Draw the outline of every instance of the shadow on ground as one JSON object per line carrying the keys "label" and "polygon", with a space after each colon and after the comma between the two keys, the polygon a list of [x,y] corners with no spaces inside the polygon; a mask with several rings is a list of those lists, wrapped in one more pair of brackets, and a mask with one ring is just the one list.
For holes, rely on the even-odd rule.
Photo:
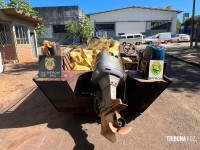
{"label": "shadow on ground", "polygon": [[[13,111],[8,110],[6,111],[2,114],[0,114],[0,129],[19,128],[28,127],[41,124],[47,123],[47,127],[52,129],[59,128],[60,128],[68,132],[74,140],[75,144],[74,150],[82,150],[80,149],[89,150],[93,150],[95,146],[87,140],[87,133],[82,128],[82,124],[89,123],[100,123],[100,118],[94,115],[76,115],[67,113],[63,113],[57,112],[57,111],[44,95],[40,90],[41,89],[37,88]],[[127,118],[127,123],[130,122],[140,115],[130,115],[125,118],[126,120]]]}
{"label": "shadow on ground", "polygon": [[26,62],[28,63],[24,63],[10,64],[6,64],[6,65],[4,73],[6,74],[13,73],[20,73],[28,71],[37,71],[38,69],[38,62]]}
{"label": "shadow on ground", "polygon": [[17,128],[28,127],[41,124],[47,123],[49,128],[53,129],[58,128],[64,129],[65,130],[71,135],[75,142],[75,145],[74,150],[75,150],[88,149],[86,150],[94,149],[94,145],[87,141],[87,133],[83,130],[82,129],[82,124],[87,123],[91,123],[98,122],[99,118],[96,116],[90,116],[78,115],[74,116],[73,114],[59,113],[52,105],[42,93],[38,88],[36,90],[32,92],[30,96],[19,106],[13,111],[12,112],[8,111],[2,114],[0,114],[0,129]]}
{"label": "shadow on ground", "polygon": [[180,92],[184,92],[184,90],[195,92],[196,92],[200,91],[200,68],[194,66],[187,63],[181,62],[183,61],[177,61],[179,60],[169,57],[167,59],[168,65],[166,71],[166,76],[172,79],[173,82],[172,83],[169,87],[169,89],[175,91]]}

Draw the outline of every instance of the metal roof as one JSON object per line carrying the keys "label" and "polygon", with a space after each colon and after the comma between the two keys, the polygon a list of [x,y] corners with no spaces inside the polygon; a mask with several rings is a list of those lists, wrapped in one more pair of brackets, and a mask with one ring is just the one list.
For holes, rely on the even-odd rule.
{"label": "metal roof", "polygon": [[11,16],[12,16],[26,20],[27,20],[31,22],[38,23],[43,22],[43,19],[36,16],[32,16],[28,13],[24,13],[23,11],[18,11],[14,8],[1,8],[0,11],[1,11],[5,14]]}
{"label": "metal roof", "polygon": [[133,8],[147,9],[155,10],[168,11],[180,13],[183,11],[177,10],[167,10],[163,8],[155,8],[149,7],[135,6],[131,6],[129,7],[120,8],[111,10],[104,11],[93,13],[88,14],[86,15],[91,15],[103,13],[115,11],[126,9]]}

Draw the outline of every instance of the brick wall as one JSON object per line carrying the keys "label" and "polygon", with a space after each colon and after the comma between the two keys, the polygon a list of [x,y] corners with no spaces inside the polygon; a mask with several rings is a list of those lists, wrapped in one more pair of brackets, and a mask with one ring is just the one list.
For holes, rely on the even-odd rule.
{"label": "brick wall", "polygon": [[[19,62],[28,62],[38,60],[35,58],[33,58],[32,53],[32,48],[30,44],[18,44],[17,46],[18,54],[18,58]],[[0,44],[0,51],[3,53],[5,53],[5,60],[16,60],[15,51],[15,50],[14,46],[10,44],[6,45],[4,45]]]}
{"label": "brick wall", "polygon": [[15,50],[14,45],[10,44],[4,45],[0,44],[0,51],[5,54],[6,55],[4,55],[6,60],[15,60],[16,58],[15,54]]}
{"label": "brick wall", "polygon": [[33,61],[32,54],[32,48],[30,44],[18,44],[17,46],[18,54],[18,58],[19,62],[28,62]]}

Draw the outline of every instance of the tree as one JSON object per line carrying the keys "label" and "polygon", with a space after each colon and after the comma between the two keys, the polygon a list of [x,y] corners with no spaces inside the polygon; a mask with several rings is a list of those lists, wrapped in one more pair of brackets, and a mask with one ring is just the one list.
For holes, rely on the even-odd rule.
{"label": "tree", "polygon": [[[185,21],[182,25],[187,26],[193,25],[192,24],[192,17],[191,17],[186,20]],[[194,17],[194,24],[197,24],[195,23],[200,22],[200,15],[198,15]]]}
{"label": "tree", "polygon": [[181,28],[181,23],[179,19],[177,18],[176,30],[179,31]]}
{"label": "tree", "polygon": [[173,6],[169,5],[164,8],[166,10],[172,10],[173,8]]}
{"label": "tree", "polygon": [[79,28],[78,23],[77,21],[72,21],[68,23],[65,25],[65,30],[66,30],[68,34],[65,36],[68,38],[74,38],[78,36],[79,36],[78,33]]}
{"label": "tree", "polygon": [[40,37],[43,35],[44,35],[45,31],[44,33],[44,29],[43,31],[45,25],[43,21],[42,23],[38,23],[35,29],[37,36]]}
{"label": "tree", "polygon": [[[29,3],[25,0],[10,0],[6,3],[5,3],[1,0],[0,3],[0,7],[4,8],[13,7],[17,10],[20,11],[24,11],[22,12],[27,13],[31,15],[32,16],[37,16],[38,14],[38,12],[34,10],[30,3]],[[36,28],[37,29],[35,29],[38,36],[40,36],[44,33],[43,28],[44,27],[44,23],[39,23]]]}
{"label": "tree", "polygon": [[91,34],[93,30],[93,28],[90,24],[90,19],[88,17],[84,17],[82,18],[77,21],[72,21],[66,24],[65,27],[66,30],[68,34],[67,33],[67,38],[71,38],[80,37],[82,43],[83,39],[84,41],[89,39],[91,38]]}
{"label": "tree", "polygon": [[0,1],[0,8],[5,8],[6,6],[6,4],[1,0]]}
{"label": "tree", "polygon": [[31,3],[29,3],[25,0],[9,0],[9,1],[6,5],[9,7],[13,7],[17,9],[15,10],[22,11],[25,13],[28,13],[33,16],[36,16],[37,15],[37,11],[34,10],[30,4]]}

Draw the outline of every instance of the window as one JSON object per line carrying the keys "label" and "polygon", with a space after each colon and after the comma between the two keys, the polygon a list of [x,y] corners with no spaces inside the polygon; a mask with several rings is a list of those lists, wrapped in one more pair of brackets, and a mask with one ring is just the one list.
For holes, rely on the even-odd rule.
{"label": "window", "polygon": [[176,35],[171,35],[171,39],[172,38],[176,37]]}
{"label": "window", "polygon": [[27,26],[23,25],[15,25],[15,30],[17,42],[17,44],[29,44],[28,30]]}
{"label": "window", "polygon": [[134,35],[134,38],[138,38],[142,36],[140,35]]}
{"label": "window", "polygon": [[133,38],[133,36],[127,36],[127,38]]}
{"label": "window", "polygon": [[122,35],[126,34],[124,33],[118,33],[119,36]]}
{"label": "window", "polygon": [[121,39],[126,39],[126,36],[121,36]]}
{"label": "window", "polygon": [[12,44],[12,36],[13,38],[10,28],[10,24],[9,23],[1,22],[0,25],[0,44]]}
{"label": "window", "polygon": [[53,25],[53,29],[54,33],[66,33],[65,26],[66,25]]}

